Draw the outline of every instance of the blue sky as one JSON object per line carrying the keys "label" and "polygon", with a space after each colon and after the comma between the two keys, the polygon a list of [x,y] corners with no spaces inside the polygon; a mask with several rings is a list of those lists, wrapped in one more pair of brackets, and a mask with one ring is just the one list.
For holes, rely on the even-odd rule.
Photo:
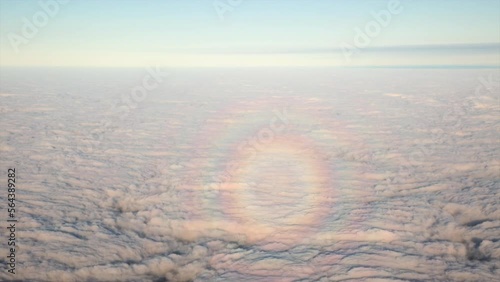
{"label": "blue sky", "polygon": [[[184,66],[350,66],[377,65],[387,66],[408,65],[500,65],[500,1],[492,0],[471,1],[455,0],[430,1],[426,0],[343,1],[325,0],[239,0],[139,1],[124,0],[120,1],[70,1],[64,4],[53,0],[25,1],[3,0],[0,5],[0,65],[33,66],[139,66],[153,65]],[[376,19],[375,14],[390,14],[390,19],[386,25]],[[26,22],[33,24],[37,30],[25,37]],[[46,13],[40,3],[51,3],[52,16]],[[398,12],[393,14],[387,5],[396,5]],[[359,41],[361,31],[366,37],[361,45]],[[369,27],[373,28],[370,37],[366,31]],[[37,14],[40,21],[35,23]],[[47,15],[45,22],[42,14]]]}

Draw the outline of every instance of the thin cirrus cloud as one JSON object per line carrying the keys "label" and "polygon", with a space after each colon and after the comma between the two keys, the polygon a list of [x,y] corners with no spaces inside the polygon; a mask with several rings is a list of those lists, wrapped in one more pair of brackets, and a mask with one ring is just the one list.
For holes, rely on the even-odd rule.
{"label": "thin cirrus cloud", "polygon": [[[435,44],[411,45],[378,46],[362,48],[363,52],[405,52],[409,53],[420,52],[447,52],[472,53],[495,53],[500,51],[500,43],[477,43],[473,44],[445,44],[441,45]],[[178,52],[192,53],[209,54],[326,54],[343,52],[345,48],[339,47],[324,47],[322,48],[283,48],[279,49],[261,48],[241,48],[237,49],[225,48],[175,49],[170,49],[171,51]],[[164,52],[169,49],[163,49]],[[162,52],[162,50],[158,50],[157,52]]]}
{"label": "thin cirrus cloud", "polygon": [[[184,58],[185,62],[190,60],[200,63],[205,62],[209,64],[215,61],[218,65],[231,66],[245,66],[276,65],[285,64],[285,60],[290,65],[297,64],[305,66],[316,65],[337,67],[341,66],[350,67],[367,66],[371,67],[378,66],[389,66],[393,67],[412,66],[416,67],[420,66],[439,67],[448,66],[459,67],[498,67],[500,63],[500,43],[461,43],[457,44],[430,44],[408,45],[378,46],[372,46],[361,48],[351,47],[321,47],[317,48],[297,47],[281,48],[269,47],[221,47],[199,48],[154,48],[150,54],[156,54],[160,57],[164,54],[174,54],[177,59]],[[345,57],[349,55],[349,61]]]}

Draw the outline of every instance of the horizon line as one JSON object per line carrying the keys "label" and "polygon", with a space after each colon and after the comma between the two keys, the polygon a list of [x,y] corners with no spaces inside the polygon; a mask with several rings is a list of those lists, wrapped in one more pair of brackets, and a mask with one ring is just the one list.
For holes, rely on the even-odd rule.
{"label": "horizon line", "polygon": [[[348,66],[335,66],[315,65],[279,66],[281,65],[271,66],[267,65],[261,66],[173,66],[163,65],[165,66],[158,65],[159,68],[182,69],[196,69],[200,68],[227,69],[236,69],[259,68],[284,68],[288,69],[293,68],[320,68],[349,69],[375,68],[400,69],[500,69],[500,64],[496,65],[370,65]],[[9,68],[26,69],[81,69],[141,69],[145,67],[152,67],[155,65],[145,66],[30,66],[8,65],[0,66],[0,70]]]}

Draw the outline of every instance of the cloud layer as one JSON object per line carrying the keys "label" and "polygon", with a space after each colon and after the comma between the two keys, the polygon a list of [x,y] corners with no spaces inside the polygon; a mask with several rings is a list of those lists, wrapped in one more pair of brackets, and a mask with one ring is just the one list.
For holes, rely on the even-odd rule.
{"label": "cloud layer", "polygon": [[[2,73],[1,170],[14,166],[18,172],[19,238],[17,274],[0,273],[0,280],[59,281],[463,281],[493,281],[499,275],[500,259],[498,188],[500,165],[498,158],[498,84],[500,73],[496,70],[270,70],[238,71],[176,70],[161,88],[155,89],[123,119],[117,118],[113,106],[141,80],[141,72],[63,73],[23,73],[13,70]],[[1,258],[4,264],[6,248],[2,248]]]}

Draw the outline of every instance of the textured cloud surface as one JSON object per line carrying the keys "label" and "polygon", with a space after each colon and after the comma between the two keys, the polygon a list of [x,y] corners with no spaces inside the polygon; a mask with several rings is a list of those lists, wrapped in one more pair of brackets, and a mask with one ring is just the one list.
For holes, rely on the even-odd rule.
{"label": "textured cloud surface", "polygon": [[[26,71],[3,69],[1,87],[1,170],[16,167],[18,187],[17,275],[1,272],[0,280],[49,281],[488,281],[500,277],[499,141],[499,70],[333,70],[329,69],[175,70],[160,85],[139,98],[129,95],[145,74],[142,70]],[[1,249],[1,264],[6,264],[6,243]],[[9,236],[4,228],[2,238]]]}

